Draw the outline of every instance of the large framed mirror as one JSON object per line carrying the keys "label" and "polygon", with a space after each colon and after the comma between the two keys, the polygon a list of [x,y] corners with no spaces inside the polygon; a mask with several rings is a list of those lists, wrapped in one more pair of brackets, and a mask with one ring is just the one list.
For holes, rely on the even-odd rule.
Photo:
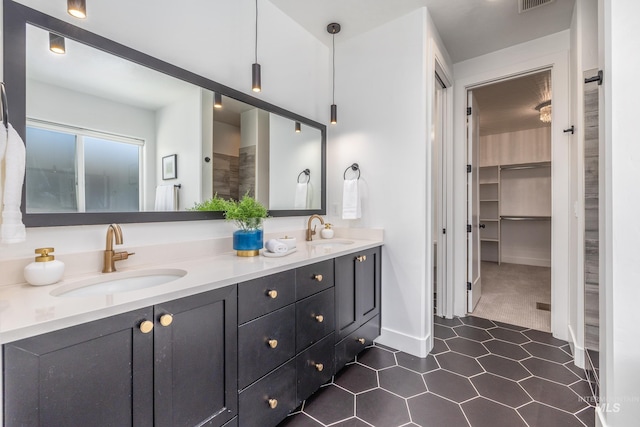
{"label": "large framed mirror", "polygon": [[[192,211],[193,206],[215,195],[237,199],[248,193],[268,207],[271,217],[325,214],[326,126],[42,13],[9,0],[4,0],[4,73],[12,124],[26,143],[27,167],[22,204],[25,226],[41,226],[197,220],[222,218],[221,213]],[[49,47],[63,42],[65,54],[55,53]]]}

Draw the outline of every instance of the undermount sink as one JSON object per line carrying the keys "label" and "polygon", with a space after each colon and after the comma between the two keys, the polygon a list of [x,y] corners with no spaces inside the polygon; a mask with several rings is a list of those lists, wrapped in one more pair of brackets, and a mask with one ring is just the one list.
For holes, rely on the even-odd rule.
{"label": "undermount sink", "polygon": [[165,284],[183,277],[188,273],[184,270],[178,269],[156,269],[152,270],[140,270],[134,271],[103,274],[97,277],[73,283],[59,287],[51,292],[51,296],[62,297],[81,297],[105,295],[134,291]]}
{"label": "undermount sink", "polygon": [[325,239],[323,240],[317,240],[306,242],[308,246],[329,247],[335,247],[340,246],[349,245],[354,243],[354,241],[345,239]]}

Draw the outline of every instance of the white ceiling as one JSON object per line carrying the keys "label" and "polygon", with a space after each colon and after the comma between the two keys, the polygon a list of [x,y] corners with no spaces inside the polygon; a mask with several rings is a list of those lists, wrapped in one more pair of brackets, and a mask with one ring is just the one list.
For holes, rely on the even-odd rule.
{"label": "white ceiling", "polygon": [[275,5],[317,38],[328,44],[332,40],[326,29],[327,24],[334,22],[340,23],[342,28],[340,39],[344,40],[372,29],[406,14],[420,7],[427,6],[448,52],[455,63],[517,44],[561,31],[569,28],[575,0],[557,0],[547,5],[518,15],[518,0],[269,0]]}
{"label": "white ceiling", "polygon": [[473,90],[480,112],[479,120],[480,126],[480,135],[482,136],[550,126],[550,123],[544,123],[539,120],[539,111],[534,108],[544,101],[551,100],[551,71],[545,71],[484,86]]}

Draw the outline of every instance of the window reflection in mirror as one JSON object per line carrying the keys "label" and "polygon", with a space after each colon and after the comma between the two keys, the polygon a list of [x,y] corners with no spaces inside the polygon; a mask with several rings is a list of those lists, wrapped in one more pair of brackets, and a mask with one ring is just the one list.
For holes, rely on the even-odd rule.
{"label": "window reflection in mirror", "polygon": [[[159,189],[168,188],[179,193],[177,205],[157,209],[184,211],[215,194],[236,199],[248,192],[273,210],[320,209],[322,193],[322,135],[319,129],[302,125],[302,132],[296,134],[294,121],[224,96],[221,109],[215,109],[213,92],[72,40],[66,39],[66,55],[53,54],[48,48],[48,32],[35,26],[26,25],[26,90],[27,144],[26,213],[87,212],[151,212],[156,210]],[[173,179],[162,179],[162,157],[177,154],[177,176]],[[304,203],[300,204],[301,182],[306,192]],[[298,176],[305,168],[311,170],[310,175]]]}

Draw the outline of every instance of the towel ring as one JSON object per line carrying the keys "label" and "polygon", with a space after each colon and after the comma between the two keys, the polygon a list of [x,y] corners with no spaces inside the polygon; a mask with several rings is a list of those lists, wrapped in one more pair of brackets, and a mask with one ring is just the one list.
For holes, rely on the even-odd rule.
{"label": "towel ring", "polygon": [[8,114],[8,103],[6,95],[5,85],[4,82],[0,82],[0,107],[2,114],[2,122],[6,130],[7,129],[8,131],[8,125],[9,121]]}
{"label": "towel ring", "polygon": [[300,183],[300,178],[303,174],[305,175],[307,179],[306,183],[308,184],[310,181],[310,171],[308,168],[300,172],[300,173],[297,178],[297,182]]}
{"label": "towel ring", "polygon": [[346,174],[349,170],[350,169],[353,171],[358,173],[357,178],[358,180],[360,177],[360,169],[358,164],[357,163],[353,163],[353,164],[346,168],[343,174],[343,179],[346,180]]}

